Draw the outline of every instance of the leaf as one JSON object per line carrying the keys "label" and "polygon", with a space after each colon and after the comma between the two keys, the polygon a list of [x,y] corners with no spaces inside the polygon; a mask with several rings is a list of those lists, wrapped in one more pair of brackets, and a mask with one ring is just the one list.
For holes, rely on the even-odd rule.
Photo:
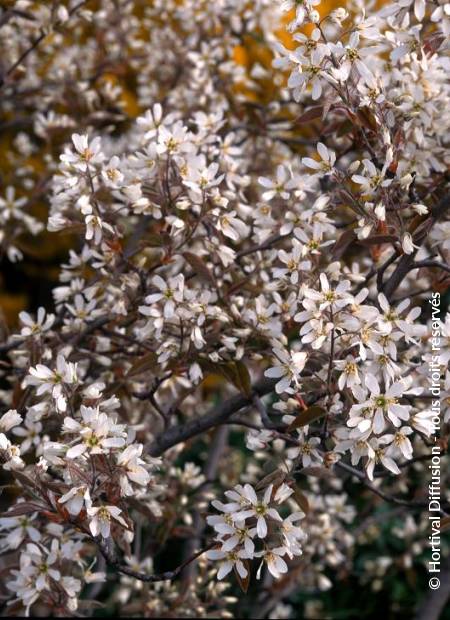
{"label": "leaf", "polygon": [[336,241],[332,248],[332,258],[336,260],[341,258],[345,253],[348,247],[355,241],[356,237],[355,233],[353,229],[349,229],[342,233],[342,234]]}
{"label": "leaf", "polygon": [[255,490],[261,490],[267,488],[271,484],[277,485],[283,482],[286,477],[286,473],[278,469],[276,469],[270,473],[260,480],[255,486]]}
{"label": "leaf", "polygon": [[242,558],[242,562],[247,572],[246,578],[242,578],[239,574],[236,568],[234,568],[234,572],[236,576],[239,585],[241,589],[244,593],[247,593],[250,581],[250,564],[248,560]]}
{"label": "leaf", "polygon": [[146,235],[144,241],[145,241],[145,245],[151,247],[160,247],[164,245],[165,240],[163,235],[155,234],[151,233]]}
{"label": "leaf", "polygon": [[244,395],[250,397],[252,392],[251,379],[248,369],[246,365],[242,360],[237,360],[239,361],[234,362],[236,370],[236,374],[237,380],[236,386],[242,391]]}
{"label": "leaf", "polygon": [[12,472],[13,476],[24,486],[28,487],[34,490],[38,487],[37,486],[35,482],[30,478],[21,472],[16,470]]}
{"label": "leaf", "polygon": [[394,242],[399,239],[395,236],[391,235],[375,235],[369,237],[365,239],[359,239],[358,242],[361,245],[377,245]]}
{"label": "leaf", "polygon": [[34,512],[39,512],[44,511],[46,507],[36,503],[32,502],[21,502],[6,512],[0,513],[0,517],[4,518],[5,517],[13,517],[28,514]]}
{"label": "leaf", "polygon": [[202,276],[206,280],[214,284],[215,282],[214,277],[205,263],[202,258],[192,253],[188,252],[183,252],[182,255],[194,270],[198,276]]}
{"label": "leaf", "polygon": [[321,106],[316,106],[312,107],[307,110],[301,115],[295,119],[295,122],[299,124],[305,123],[310,121],[321,117],[323,112],[323,106],[319,105]]}
{"label": "leaf", "polygon": [[357,117],[360,125],[371,131],[377,132],[377,122],[373,113],[368,107],[365,106],[358,109],[357,113]]}
{"label": "leaf", "polygon": [[298,472],[304,475],[311,476],[324,479],[328,478],[332,475],[329,469],[323,467],[314,466],[310,467],[304,467]]}
{"label": "leaf", "polygon": [[349,133],[354,130],[355,127],[354,124],[348,119],[341,123],[337,130],[336,134],[339,138]]}
{"label": "leaf", "polygon": [[298,414],[295,419],[288,427],[285,431],[289,432],[307,425],[323,417],[326,413],[325,409],[319,406],[312,406]]}
{"label": "leaf", "polygon": [[140,358],[133,364],[129,370],[126,375],[128,377],[136,375],[147,371],[155,367],[157,360],[157,355],[153,352],[149,352]]}
{"label": "leaf", "polygon": [[293,498],[304,513],[307,514],[310,512],[310,507],[309,502],[305,494],[300,490],[298,486],[294,484],[293,489],[294,493],[293,494]]}
{"label": "leaf", "polygon": [[223,376],[226,380],[232,384],[242,393],[247,397],[251,397],[251,378],[247,367],[243,361],[235,361],[223,363],[214,363],[209,360],[200,360],[199,362],[202,368],[212,373]]}

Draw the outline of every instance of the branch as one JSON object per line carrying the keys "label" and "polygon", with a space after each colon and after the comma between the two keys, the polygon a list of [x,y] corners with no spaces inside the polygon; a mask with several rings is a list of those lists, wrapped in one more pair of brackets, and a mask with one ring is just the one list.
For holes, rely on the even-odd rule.
{"label": "branch", "polygon": [[[384,292],[389,301],[392,296],[408,273],[415,268],[415,259],[416,251],[407,255],[403,255],[394,271],[384,287]],[[433,226],[450,208],[450,194],[441,200],[438,204],[431,208],[431,217],[427,220],[415,231],[414,238],[414,242],[420,247],[424,242]]]}
{"label": "branch", "polygon": [[99,540],[92,537],[100,552],[107,563],[119,573],[132,577],[142,582],[153,583],[161,581],[173,580],[179,575],[184,568],[214,546],[216,543],[212,543],[194,554],[181,564],[171,571],[158,574],[147,574],[136,571],[125,565],[121,564],[119,560],[116,559],[103,540]]}
{"label": "branch", "polygon": [[[188,558],[200,547],[202,534],[205,528],[205,519],[203,515],[202,503],[208,502],[208,494],[212,486],[212,482],[217,476],[224,450],[228,444],[228,437],[229,429],[225,426],[221,426],[216,430],[210,445],[208,454],[203,473],[205,477],[205,482],[202,487],[196,502],[196,508],[193,512],[192,521],[193,534],[187,541],[184,557]],[[190,563],[186,570],[183,571],[182,578],[186,584],[193,583],[196,574],[197,564]]]}
{"label": "branch", "polygon": [[[44,30],[40,35],[35,38],[31,44],[19,57],[6,71],[4,75],[0,77],[0,90],[7,82],[8,76],[12,74],[22,63],[39,45],[51,32],[51,31]],[[82,0],[76,5],[68,12],[70,17],[80,8],[90,0]],[[53,25],[53,29],[65,23],[58,20]]]}
{"label": "branch", "polygon": [[160,456],[168,449],[176,445],[200,434],[216,426],[226,423],[231,416],[242,408],[251,404],[254,395],[263,396],[271,392],[276,384],[277,380],[265,378],[254,384],[251,396],[239,394],[230,398],[217,407],[213,408],[210,412],[196,419],[189,421],[182,425],[171,427],[155,438],[153,442],[147,446],[147,453],[154,457]]}
{"label": "branch", "polygon": [[428,260],[422,260],[424,261],[414,262],[414,268],[424,268],[422,267],[431,268],[437,268],[447,272],[450,273],[450,266],[445,264],[438,261]]}
{"label": "branch", "polygon": [[[381,498],[390,503],[415,509],[428,507],[428,502],[424,501],[409,501],[388,494],[380,490],[367,479],[365,474],[357,469],[341,461],[336,461],[335,466],[352,474],[360,480],[368,490],[377,495]],[[447,516],[444,511],[440,511],[443,516]]]}

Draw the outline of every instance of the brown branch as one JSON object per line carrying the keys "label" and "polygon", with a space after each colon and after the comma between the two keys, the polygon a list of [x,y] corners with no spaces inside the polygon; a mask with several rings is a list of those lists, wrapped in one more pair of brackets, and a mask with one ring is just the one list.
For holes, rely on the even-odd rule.
{"label": "brown branch", "polygon": [[180,425],[171,427],[155,438],[154,441],[147,446],[147,453],[153,456],[161,456],[165,451],[174,446],[219,425],[226,423],[231,416],[244,407],[252,403],[252,399],[254,394],[262,396],[271,392],[276,384],[276,380],[264,378],[255,384],[252,390],[252,395],[246,396],[241,394],[234,396],[227,400],[217,407],[214,407],[209,413]]}
{"label": "brown branch", "polygon": [[[34,39],[31,44],[19,57],[6,71],[4,75],[0,77],[0,90],[7,82],[8,76],[12,74],[22,63],[39,45],[50,33],[50,31],[44,31]],[[78,4],[73,7],[69,12],[69,17],[73,15],[76,11],[90,0],[82,0]],[[65,23],[58,20],[54,23],[53,28],[55,28]]]}
{"label": "brown branch", "polygon": [[[403,255],[394,271],[384,286],[384,293],[390,301],[393,295],[403,280],[409,272],[415,268],[415,257],[418,250],[416,249],[413,253]],[[430,218],[424,222],[414,234],[414,243],[420,247],[425,241],[431,229],[434,225],[450,208],[450,193],[430,210]]]}
{"label": "brown branch", "polygon": [[[369,481],[364,473],[342,461],[336,461],[335,466],[351,474],[359,479],[368,490],[377,495],[384,500],[390,503],[415,509],[428,507],[428,501],[415,501],[405,500],[388,494],[378,488]],[[443,516],[447,516],[447,513],[440,511]]]}
{"label": "brown branch", "polygon": [[138,572],[123,564],[118,560],[117,560],[104,541],[92,537],[92,538],[108,565],[120,573],[134,578],[142,582],[153,583],[162,581],[173,580],[179,575],[184,568],[214,546],[217,543],[212,543],[194,554],[173,570],[158,574],[149,574]]}
{"label": "brown branch", "polygon": [[[196,551],[201,543],[201,539],[205,526],[205,519],[202,513],[202,509],[201,504],[207,500],[208,493],[212,485],[212,481],[216,478],[224,451],[228,443],[228,438],[229,430],[225,425],[217,428],[211,442],[203,473],[205,477],[205,482],[202,487],[198,497],[196,501],[197,505],[192,516],[192,521],[193,535],[188,539],[184,553],[186,558],[191,557]],[[182,579],[186,585],[193,583],[196,573],[197,565],[191,562],[183,572]]]}

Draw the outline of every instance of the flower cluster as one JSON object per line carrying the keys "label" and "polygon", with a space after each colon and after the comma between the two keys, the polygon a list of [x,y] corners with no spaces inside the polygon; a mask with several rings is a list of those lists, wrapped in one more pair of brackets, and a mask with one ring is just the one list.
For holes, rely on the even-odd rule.
{"label": "flower cluster", "polygon": [[[280,515],[277,509],[294,491],[284,483],[275,490],[272,483],[265,489],[262,497],[258,497],[254,488],[248,483],[243,486],[239,485],[224,494],[231,501],[225,504],[215,499],[212,505],[223,513],[219,516],[209,516],[207,520],[217,533],[216,539],[220,542],[220,548],[207,551],[207,557],[212,560],[220,560],[220,566],[217,574],[218,580],[223,579],[233,568],[242,580],[249,576],[246,560],[261,556],[262,562],[257,573],[258,580],[264,563],[275,578],[288,571],[288,567],[282,556],[287,555],[291,558],[302,554],[300,542],[305,538],[305,534],[297,522],[305,516],[301,511],[294,512],[284,519]],[[260,550],[256,550],[255,541],[260,541],[265,546]]]}

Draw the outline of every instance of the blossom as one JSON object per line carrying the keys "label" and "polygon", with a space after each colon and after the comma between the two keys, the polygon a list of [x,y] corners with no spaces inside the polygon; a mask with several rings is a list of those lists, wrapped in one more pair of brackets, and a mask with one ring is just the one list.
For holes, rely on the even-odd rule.
{"label": "blossom", "polygon": [[332,172],[334,164],[336,160],[336,156],[334,152],[328,149],[323,143],[319,142],[317,145],[317,151],[319,155],[320,159],[319,161],[308,157],[302,159],[302,163],[307,167],[317,171],[322,174],[327,174]]}
{"label": "blossom", "polygon": [[127,529],[128,527],[126,522],[121,515],[122,511],[117,506],[107,505],[101,506],[94,506],[86,508],[89,520],[89,529],[94,537],[101,535],[105,539],[110,536],[111,521],[112,519],[116,521],[125,528]]}
{"label": "blossom", "polygon": [[101,150],[101,137],[96,137],[90,143],[88,135],[84,134],[78,134],[74,133],[72,136],[72,141],[75,148],[75,152],[69,149],[66,149],[64,154],[60,156],[61,160],[66,166],[74,168],[82,172],[88,171],[89,167],[102,163],[104,156]]}
{"label": "blossom", "polygon": [[288,571],[288,567],[282,556],[286,554],[286,547],[278,547],[276,548],[268,549],[259,553],[258,556],[263,558],[263,559],[257,572],[257,579],[260,579],[262,566],[266,564],[269,571],[277,580],[280,576]]}
{"label": "blossom", "polygon": [[212,549],[206,552],[206,557],[211,560],[220,560],[220,565],[217,573],[217,577],[220,581],[229,574],[234,568],[243,580],[247,577],[248,573],[242,560],[248,558],[249,556],[245,550],[241,549],[237,551],[232,550],[227,552],[217,549]]}
{"label": "blossom", "polygon": [[85,486],[81,485],[70,489],[59,498],[58,502],[65,505],[69,513],[74,516],[77,516],[84,507],[89,508],[92,504],[89,489]]}
{"label": "blossom", "polygon": [[257,537],[262,538],[266,538],[268,531],[266,519],[270,518],[278,521],[282,520],[275,508],[270,507],[271,496],[273,489],[273,485],[269,485],[265,491],[262,499],[258,499],[256,492],[250,484],[245,484],[242,492],[243,496],[248,500],[250,506],[243,508],[245,509],[235,514],[233,518],[237,520],[245,520],[250,517],[255,516],[257,521],[256,526]]}
{"label": "blossom", "polygon": [[329,308],[336,310],[342,308],[351,302],[351,298],[348,292],[350,286],[350,282],[346,280],[340,282],[334,290],[331,286],[325,273],[321,273],[320,278],[321,292],[315,290],[308,287],[305,291],[305,297],[319,303],[319,309],[322,310]]}
{"label": "blossom", "polygon": [[25,378],[24,385],[37,386],[36,395],[50,393],[55,401],[58,411],[63,412],[66,410],[67,406],[66,394],[64,389],[65,385],[74,385],[77,381],[77,364],[66,361],[63,355],[59,354],[56,360],[56,370],[52,370],[43,364],[39,364],[29,369],[29,375]]}
{"label": "blossom", "polygon": [[23,311],[19,313],[19,318],[23,326],[21,330],[21,335],[25,337],[39,335],[49,330],[55,322],[55,315],[50,313],[46,315],[46,311],[43,307],[39,307],[36,320],[35,322],[27,312]]}
{"label": "blossom", "polygon": [[[370,398],[358,404],[352,406],[349,419],[347,423],[349,427],[357,427],[359,432],[363,433],[371,429],[373,433],[379,434],[384,430],[387,417],[395,427],[400,427],[401,420],[408,421],[410,413],[410,405],[400,405],[398,400],[407,390],[403,382],[399,381],[394,383],[390,386],[382,394],[380,386],[377,380],[373,375],[367,374],[364,379],[366,387],[370,390]],[[364,398],[363,392],[354,387],[354,392],[359,396]]]}
{"label": "blossom", "polygon": [[307,352],[289,352],[282,348],[275,346],[273,351],[278,363],[274,366],[268,369],[264,373],[266,377],[280,379],[276,384],[275,389],[278,394],[285,392],[293,392],[291,385],[293,383],[298,386],[300,375],[306,363],[307,357]]}
{"label": "blossom", "polygon": [[121,469],[123,473],[120,480],[121,487],[124,495],[132,495],[133,491],[129,482],[146,487],[150,480],[150,475],[145,467],[145,462],[141,457],[143,449],[143,444],[131,444],[125,448],[122,452],[118,454],[117,460],[117,464]]}
{"label": "blossom", "polygon": [[17,549],[24,541],[28,539],[33,542],[38,542],[41,538],[41,534],[39,531],[33,524],[36,514],[17,517],[11,517],[5,516],[0,518],[0,532],[7,530],[6,535],[1,537],[0,547],[4,549]]}
{"label": "blossom", "polygon": [[[152,283],[158,288],[160,292],[149,295],[145,299],[146,304],[150,305],[163,300],[164,306],[164,317],[168,319],[172,318],[175,314],[176,304],[183,301],[184,278],[182,274],[180,275],[170,279],[167,282],[159,276],[154,276]],[[146,306],[142,306],[139,309],[143,314],[147,314],[149,310]]]}
{"label": "blossom", "polygon": [[385,177],[387,169],[392,161],[392,153],[388,155],[381,171],[378,170],[371,160],[365,159],[362,162],[364,169],[364,175],[356,174],[352,176],[352,180],[361,186],[362,193],[371,194],[375,192],[380,188],[388,187],[392,183],[392,179],[386,178]]}
{"label": "blossom", "polygon": [[73,444],[67,451],[66,457],[70,459],[75,459],[85,454],[102,454],[113,448],[121,448],[125,443],[124,425],[118,425],[97,407],[96,408],[86,407],[82,405],[80,409],[82,420],[82,423],[70,417],[65,417],[63,428],[64,432],[78,435]]}
{"label": "blossom", "polygon": [[380,463],[388,470],[395,474],[399,474],[400,471],[396,463],[390,455],[389,457],[386,446],[392,438],[387,435],[378,438],[372,438],[369,443],[372,449],[372,452],[366,463],[366,470],[368,478],[373,481],[374,477],[373,473],[376,464]]}
{"label": "blossom", "polygon": [[21,209],[27,202],[27,197],[17,198],[15,196],[15,188],[12,186],[7,186],[6,191],[5,198],[0,197],[0,218],[3,223],[6,222],[12,218],[23,219],[23,214]]}
{"label": "blossom", "polygon": [[19,425],[23,420],[22,416],[14,409],[10,409],[0,417],[0,432],[6,432]]}
{"label": "blossom", "polygon": [[295,185],[285,169],[282,165],[278,165],[276,172],[276,179],[272,180],[265,177],[259,177],[258,183],[267,189],[262,193],[262,200],[269,201],[278,196],[282,199],[287,200],[290,195],[290,191]]}

